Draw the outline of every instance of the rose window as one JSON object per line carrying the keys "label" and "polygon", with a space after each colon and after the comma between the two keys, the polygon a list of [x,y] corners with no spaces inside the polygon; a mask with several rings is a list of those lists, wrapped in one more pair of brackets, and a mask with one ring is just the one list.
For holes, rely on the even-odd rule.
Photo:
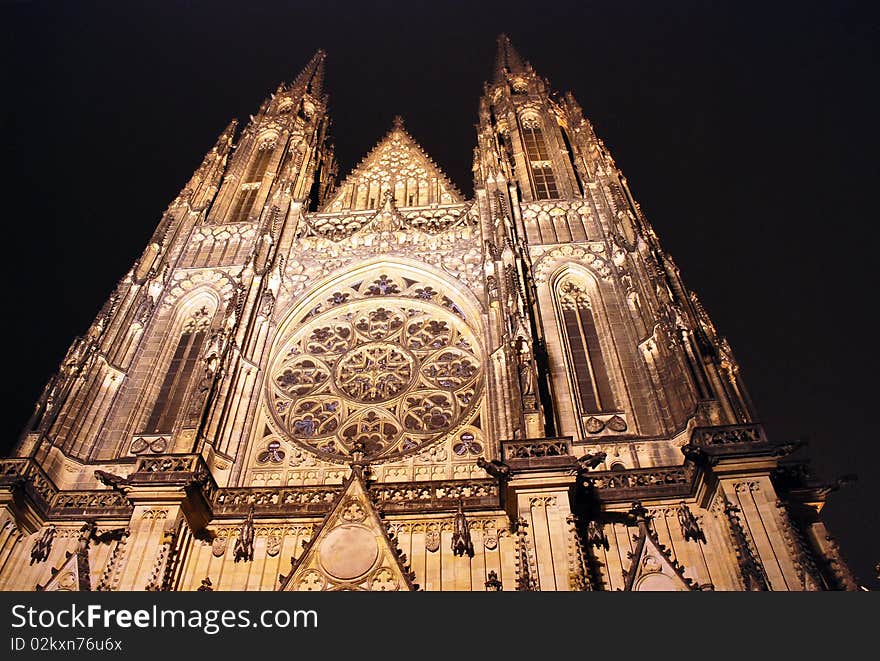
{"label": "rose window", "polygon": [[384,298],[363,301],[358,308],[349,303],[310,318],[283,344],[271,367],[268,391],[272,415],[290,440],[330,460],[348,460],[355,449],[371,458],[395,456],[413,452],[468,423],[477,402],[481,381],[481,368],[476,339],[466,324],[448,309],[423,300],[395,300]]}

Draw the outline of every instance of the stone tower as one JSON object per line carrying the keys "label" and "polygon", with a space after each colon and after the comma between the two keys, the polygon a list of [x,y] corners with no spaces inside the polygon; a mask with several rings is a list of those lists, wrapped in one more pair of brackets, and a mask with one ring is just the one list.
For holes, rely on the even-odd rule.
{"label": "stone tower", "polygon": [[770,443],[757,422],[731,351],[663,249],[618,168],[572,95],[558,96],[502,35],[492,77],[480,99],[472,199],[465,198],[398,119],[349,176],[338,182],[323,83],[325,54],[319,50],[292,83],[279,85],[240,132],[232,121],[162,217],[151,240],[82,337],[77,338],[46,387],[11,458],[0,460],[0,588],[104,590],[855,590],[855,582],[817,516],[832,485],[815,483],[802,466],[786,459],[794,445]]}

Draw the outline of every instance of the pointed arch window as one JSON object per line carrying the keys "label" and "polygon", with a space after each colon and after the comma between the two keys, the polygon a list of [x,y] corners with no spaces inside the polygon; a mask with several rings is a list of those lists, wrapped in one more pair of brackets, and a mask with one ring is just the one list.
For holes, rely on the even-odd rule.
{"label": "pointed arch window", "polygon": [[264,140],[259,146],[243,179],[242,185],[235,198],[230,215],[230,223],[246,222],[256,199],[263,177],[274,153],[274,142],[270,140]]}
{"label": "pointed arch window", "polygon": [[168,368],[164,376],[157,398],[154,403],[144,431],[148,434],[166,433],[171,431],[182,406],[209,329],[211,315],[206,307],[202,307],[184,323]]}
{"label": "pointed arch window", "polygon": [[591,302],[583,287],[568,278],[559,284],[556,294],[562,326],[562,332],[567,354],[567,360],[581,413],[586,414],[613,411],[617,409],[604,356],[602,352]]}
{"label": "pointed arch window", "polygon": [[552,163],[538,117],[525,117],[522,122],[522,133],[527,157],[529,161],[531,178],[536,199],[550,199],[559,197],[558,188],[552,168]]}

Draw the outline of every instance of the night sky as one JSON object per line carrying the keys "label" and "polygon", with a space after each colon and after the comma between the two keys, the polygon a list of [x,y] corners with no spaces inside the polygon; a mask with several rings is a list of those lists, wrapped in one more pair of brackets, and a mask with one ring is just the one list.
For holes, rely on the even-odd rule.
{"label": "night sky", "polygon": [[69,2],[4,2],[3,130],[5,159],[2,263],[7,354],[3,387],[2,445],[12,446],[73,337],[85,331],[119,279],[139,256],[161,215],[233,116],[245,122],[280,81],[290,81],[318,47],[328,51],[326,83],[341,172],[346,174],[402,114],[410,132],[468,196],[472,191],[471,165],[479,96],[493,66],[496,34],[506,31],[521,54],[559,91],[571,90],[615,157],[658,235],[734,350],[753,400],[772,441],[807,440],[814,471],[829,480],[854,472],[859,481],[831,496],[824,516],[862,585],[880,589],[872,566],[880,561],[880,449],[869,420],[877,411],[877,353],[874,322],[878,167],[878,16],[873,2],[603,2],[535,0],[529,3],[387,2],[101,2]]}

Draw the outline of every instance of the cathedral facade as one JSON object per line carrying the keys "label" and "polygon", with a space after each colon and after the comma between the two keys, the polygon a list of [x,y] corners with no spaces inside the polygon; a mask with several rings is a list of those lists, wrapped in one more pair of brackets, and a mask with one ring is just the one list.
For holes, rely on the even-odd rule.
{"label": "cathedral facade", "polygon": [[557,95],[502,35],[492,79],[481,97],[473,164],[474,196],[467,200],[398,120],[348,176],[338,181],[323,83],[324,53],[319,51],[291,84],[281,84],[243,128],[231,123],[163,215],[146,249],[118,284],[86,334],[76,339],[43,393],[11,457],[0,460],[0,590],[417,590],[455,591],[722,590],[850,590],[858,587],[818,515],[833,485],[819,483],[788,457],[795,445],[771,443],[757,422],[733,354],[659,241],[615,163],[572,95]]}

